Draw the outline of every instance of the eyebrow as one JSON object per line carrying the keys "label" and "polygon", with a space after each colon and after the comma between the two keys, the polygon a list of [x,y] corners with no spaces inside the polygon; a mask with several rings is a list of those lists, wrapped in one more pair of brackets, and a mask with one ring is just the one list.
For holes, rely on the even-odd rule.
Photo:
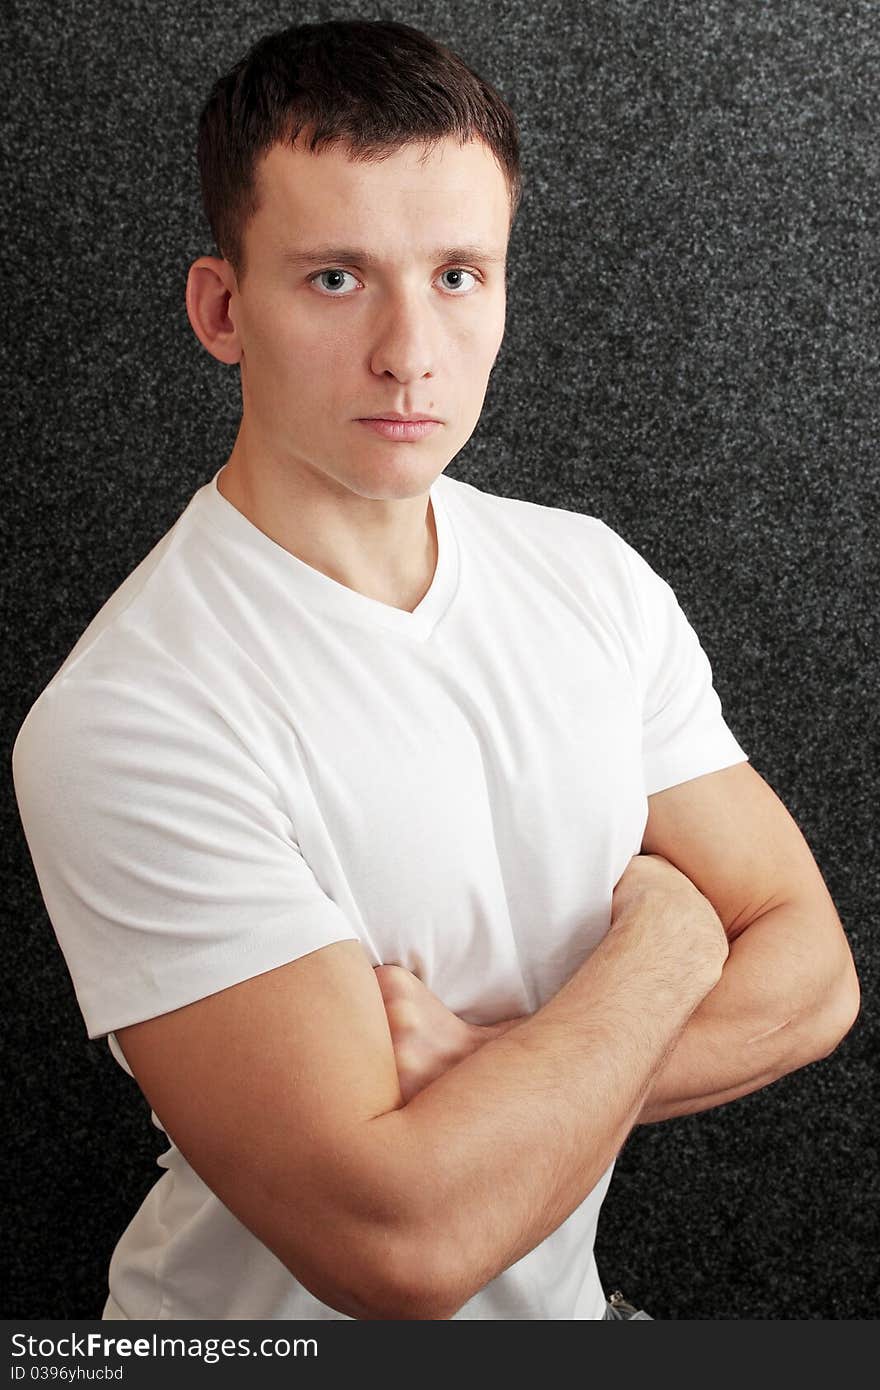
{"label": "eyebrow", "polygon": [[[371,267],[382,265],[380,259],[365,250],[349,247],[325,246],[308,249],[283,248],[281,254],[282,263],[296,268],[316,264],[356,264]],[[474,261],[497,264],[504,264],[505,256],[487,248],[476,245],[465,245],[439,248],[430,258],[437,263]]]}

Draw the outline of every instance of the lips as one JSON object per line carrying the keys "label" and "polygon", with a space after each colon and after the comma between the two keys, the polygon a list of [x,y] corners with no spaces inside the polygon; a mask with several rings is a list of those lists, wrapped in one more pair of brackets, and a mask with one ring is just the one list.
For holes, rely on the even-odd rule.
{"label": "lips", "polygon": [[428,418],[414,419],[404,419],[384,417],[365,417],[358,420],[364,427],[387,439],[403,442],[415,442],[427,436],[442,426],[442,422]]}

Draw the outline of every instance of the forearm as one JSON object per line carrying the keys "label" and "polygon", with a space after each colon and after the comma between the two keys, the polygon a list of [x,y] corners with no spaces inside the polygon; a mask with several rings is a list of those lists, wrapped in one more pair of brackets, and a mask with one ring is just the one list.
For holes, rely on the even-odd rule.
{"label": "forearm", "polygon": [[[789,903],[764,914],[732,942],[720,981],[696,1009],[651,1082],[636,1124],[652,1123],[716,1107],[753,1092],[827,1054],[845,1032],[854,1008],[847,992],[849,961],[842,955],[835,968],[830,964],[817,975],[809,925],[802,910]],[[523,1023],[528,1015],[494,1024],[485,1030],[487,1040]]]}
{"label": "forearm", "polygon": [[[846,947],[829,961],[826,942],[834,940],[834,931],[817,934],[814,911],[790,903],[765,913],[733,941],[720,981],[696,1009],[661,1067],[655,1073],[636,1123],[651,1123],[716,1107],[750,1093],[827,1054],[847,1031],[858,1005],[853,1000],[851,958]],[[477,1030],[485,1042],[525,1022],[527,1014]],[[825,957],[825,967],[816,966]]]}
{"label": "forearm", "polygon": [[405,1107],[374,1119],[384,1152],[390,1155],[388,1179],[410,1201],[414,1253],[420,1243],[432,1268],[445,1271],[437,1283],[446,1306],[432,1316],[446,1316],[544,1239],[583,1201],[619,1152],[641,1109],[650,1083],[703,994],[695,984],[689,994],[662,969],[653,970],[623,933],[610,934],[559,992],[532,1016],[489,1041],[413,1097]]}
{"label": "forearm", "polygon": [[712,1108],[750,1093],[827,1054],[847,1029],[849,1002],[846,985],[851,957],[816,969],[824,948],[805,909],[792,902],[766,912],[732,942],[720,981],[695,1010],[664,1063],[654,1077],[637,1123],[651,1123]]}

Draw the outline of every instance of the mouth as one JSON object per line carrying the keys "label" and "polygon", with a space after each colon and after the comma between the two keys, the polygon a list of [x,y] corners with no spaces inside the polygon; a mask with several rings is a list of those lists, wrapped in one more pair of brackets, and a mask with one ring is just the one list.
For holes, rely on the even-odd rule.
{"label": "mouth", "polygon": [[441,421],[428,417],[383,417],[361,417],[357,422],[388,439],[409,442],[416,441],[432,433],[442,425]]}

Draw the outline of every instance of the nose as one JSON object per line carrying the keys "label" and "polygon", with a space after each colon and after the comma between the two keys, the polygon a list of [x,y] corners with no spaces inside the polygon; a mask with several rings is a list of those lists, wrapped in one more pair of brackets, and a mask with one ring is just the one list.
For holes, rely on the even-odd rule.
{"label": "nose", "polygon": [[371,370],[377,375],[391,375],[402,384],[434,376],[437,347],[432,331],[430,309],[418,300],[417,295],[401,292],[385,306],[377,326],[370,362]]}

